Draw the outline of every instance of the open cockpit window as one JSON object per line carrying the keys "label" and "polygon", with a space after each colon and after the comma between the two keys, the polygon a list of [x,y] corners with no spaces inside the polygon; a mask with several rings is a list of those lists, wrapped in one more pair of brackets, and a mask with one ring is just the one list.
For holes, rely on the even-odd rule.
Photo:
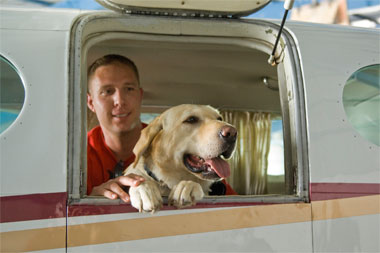
{"label": "open cockpit window", "polygon": [[143,122],[148,123],[168,108],[181,104],[201,104],[210,105],[218,109],[225,121],[234,125],[239,130],[236,151],[230,161],[231,175],[226,181],[239,194],[231,196],[212,196],[205,198],[204,202],[254,203],[259,202],[275,203],[295,201],[304,201],[308,199],[307,152],[303,99],[302,80],[293,42],[289,34],[285,33],[281,46],[276,54],[278,66],[274,67],[267,63],[275,39],[277,26],[269,23],[250,21],[193,20],[187,19],[164,18],[140,17],[100,14],[96,16],[82,18],[74,27],[71,61],[73,71],[71,91],[73,98],[72,119],[77,120],[72,123],[73,135],[77,134],[79,139],[72,137],[73,148],[70,187],[72,199],[78,202],[92,203],[107,200],[103,198],[87,198],[86,193],[86,134],[96,123],[93,113],[86,110],[87,68],[95,59],[108,54],[117,54],[125,56],[134,61],[139,71],[140,83],[144,91],[141,118]]}

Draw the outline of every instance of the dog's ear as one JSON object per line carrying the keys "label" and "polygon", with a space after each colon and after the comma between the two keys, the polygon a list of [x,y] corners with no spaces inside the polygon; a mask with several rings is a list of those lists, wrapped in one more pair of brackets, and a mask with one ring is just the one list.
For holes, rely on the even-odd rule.
{"label": "dog's ear", "polygon": [[150,145],[155,136],[159,133],[160,130],[162,130],[162,124],[161,115],[155,118],[147,127],[142,130],[141,135],[133,150],[134,153],[136,157],[134,163],[133,162],[133,167],[135,167],[141,157]]}

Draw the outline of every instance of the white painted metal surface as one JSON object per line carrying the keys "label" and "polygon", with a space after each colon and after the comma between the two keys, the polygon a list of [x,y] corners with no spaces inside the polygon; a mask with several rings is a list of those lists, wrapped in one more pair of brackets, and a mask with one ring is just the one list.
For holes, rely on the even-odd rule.
{"label": "white painted metal surface", "polygon": [[216,15],[221,14],[225,14],[241,16],[248,15],[260,9],[272,0],[211,0],[207,1],[197,0],[189,0],[185,1],[179,0],[159,1],[123,0],[98,0],[98,2],[107,8],[120,12],[141,11],[159,12],[163,14],[168,12],[177,13],[176,15],[182,15],[181,11],[187,11],[191,14],[195,15],[201,13]]}
{"label": "white painted metal surface", "polygon": [[290,23],[286,26],[294,33],[298,41],[305,81],[305,92],[309,140],[309,151],[310,173],[312,183],[325,182],[368,183],[380,183],[380,147],[371,143],[358,134],[347,119],[343,105],[343,89],[346,82],[352,74],[361,68],[370,65],[380,63],[379,44],[380,35],[379,30],[362,29],[336,26],[312,25]]}
{"label": "white painted metal surface", "polygon": [[378,239],[380,236],[380,214],[375,214],[373,215],[369,215],[329,220],[319,221],[313,221],[313,237],[315,242],[314,247],[314,252],[373,252],[380,248],[380,242]]}
{"label": "white painted metal surface", "polygon": [[24,82],[25,92],[25,100],[23,109],[13,126],[1,134],[1,195],[4,196],[37,193],[66,191],[67,145],[67,108],[68,98],[67,75],[69,31],[72,20],[78,15],[78,11],[60,11],[52,12],[45,10],[38,10],[30,11],[14,9],[8,10],[1,9],[0,35],[1,39],[0,52],[3,56],[13,63],[19,71]]}

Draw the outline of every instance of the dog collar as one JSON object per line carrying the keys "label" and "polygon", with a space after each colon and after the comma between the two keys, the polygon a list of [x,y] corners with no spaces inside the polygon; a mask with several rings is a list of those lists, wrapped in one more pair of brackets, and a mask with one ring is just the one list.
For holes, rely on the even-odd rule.
{"label": "dog collar", "polygon": [[158,178],[156,177],[154,173],[150,170],[146,164],[144,164],[144,169],[150,177],[152,177],[155,181],[159,182]]}

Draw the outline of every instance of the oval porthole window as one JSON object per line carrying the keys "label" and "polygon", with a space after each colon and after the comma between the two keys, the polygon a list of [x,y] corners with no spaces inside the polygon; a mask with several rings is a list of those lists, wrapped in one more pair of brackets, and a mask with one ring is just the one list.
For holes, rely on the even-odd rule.
{"label": "oval porthole window", "polygon": [[14,65],[10,63],[7,59],[0,55],[0,134],[5,130],[10,127],[12,123],[16,120],[23,106],[25,98],[25,91],[23,83]]}
{"label": "oval porthole window", "polygon": [[349,122],[360,135],[372,143],[380,146],[380,64],[375,64],[360,69],[353,73],[347,81],[343,91],[343,105]]}

